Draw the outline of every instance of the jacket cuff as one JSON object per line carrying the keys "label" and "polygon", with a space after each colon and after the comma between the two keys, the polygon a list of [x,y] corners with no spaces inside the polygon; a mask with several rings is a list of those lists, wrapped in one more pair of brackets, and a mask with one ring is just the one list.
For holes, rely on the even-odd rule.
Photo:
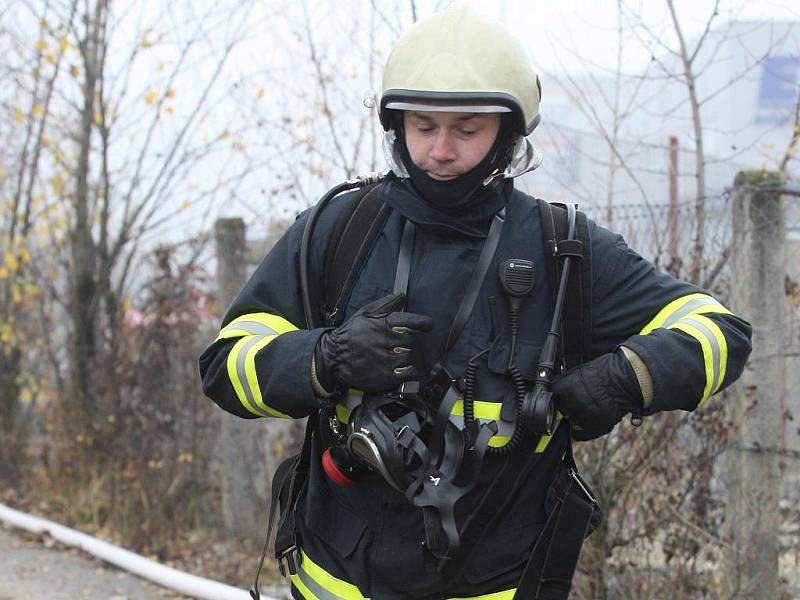
{"label": "jacket cuff", "polygon": [[632,350],[626,346],[622,345],[620,349],[630,364],[637,378],[641,391],[643,399],[643,408],[648,409],[652,403],[654,395],[652,377],[647,366],[641,358]]}
{"label": "jacket cuff", "polygon": [[327,391],[318,379],[316,368],[316,359],[315,352],[312,352],[310,370],[311,384],[315,394],[319,397],[326,399],[330,398],[333,394]]}

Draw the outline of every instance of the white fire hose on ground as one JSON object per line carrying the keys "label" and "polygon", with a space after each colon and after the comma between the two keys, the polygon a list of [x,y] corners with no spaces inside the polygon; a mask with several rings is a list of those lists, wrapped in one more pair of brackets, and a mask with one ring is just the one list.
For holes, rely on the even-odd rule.
{"label": "white fire hose on ground", "polygon": [[[0,504],[0,520],[19,528],[38,534],[45,533],[63,544],[78,548],[104,561],[161,586],[191,597],[203,600],[251,600],[247,591],[171,568],[120,547],[40,517],[35,517]],[[276,600],[263,595],[262,600]]]}

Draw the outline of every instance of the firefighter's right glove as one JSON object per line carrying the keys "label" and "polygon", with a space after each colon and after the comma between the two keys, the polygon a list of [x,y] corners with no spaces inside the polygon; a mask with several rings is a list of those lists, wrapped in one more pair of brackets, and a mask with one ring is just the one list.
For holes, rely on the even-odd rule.
{"label": "firefighter's right glove", "polygon": [[556,408],[569,418],[572,424],[572,435],[574,439],[581,441],[593,440],[611,432],[617,423],[629,412],[640,413],[643,402],[643,395],[636,373],[621,349],[575,367],[554,380],[551,388],[556,400]]}
{"label": "firefighter's right glove", "polygon": [[315,369],[318,380],[327,391],[350,387],[372,393],[382,393],[396,389],[402,382],[419,379],[420,374],[417,365],[417,335],[432,330],[434,324],[432,319],[424,315],[404,312],[399,312],[405,304],[405,294],[391,294],[364,306],[339,327],[327,331],[320,337],[315,350]]}

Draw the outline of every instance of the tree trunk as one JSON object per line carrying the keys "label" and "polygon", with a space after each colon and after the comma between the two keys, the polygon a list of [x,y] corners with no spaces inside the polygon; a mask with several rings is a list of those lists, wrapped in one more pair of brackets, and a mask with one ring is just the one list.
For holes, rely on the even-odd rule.
{"label": "tree trunk", "polygon": [[17,422],[19,407],[20,384],[19,380],[21,359],[21,353],[18,347],[10,347],[0,350],[0,474],[8,481],[13,481],[18,473],[20,444],[22,437],[20,433],[20,426]]}
{"label": "tree trunk", "polygon": [[93,18],[88,17],[86,38],[80,43],[85,75],[83,87],[83,104],[78,135],[79,153],[73,202],[73,220],[70,239],[72,256],[69,312],[71,320],[70,380],[75,402],[86,418],[94,412],[91,390],[92,361],[96,352],[97,307],[96,252],[90,219],[90,193],[89,178],[96,91],[100,75],[97,60],[102,36],[100,30],[104,25],[104,1],[97,2]]}

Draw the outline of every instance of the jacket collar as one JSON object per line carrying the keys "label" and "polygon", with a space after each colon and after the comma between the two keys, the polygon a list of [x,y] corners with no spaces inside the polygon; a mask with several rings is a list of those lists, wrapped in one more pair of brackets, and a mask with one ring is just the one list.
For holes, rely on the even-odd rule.
{"label": "jacket collar", "polygon": [[381,190],[382,200],[420,228],[436,233],[460,235],[479,238],[483,238],[487,235],[492,217],[508,203],[513,189],[513,180],[508,179],[496,186],[491,186],[479,194],[470,202],[456,211],[444,212],[425,200],[416,190],[409,179],[400,179],[390,172]]}

